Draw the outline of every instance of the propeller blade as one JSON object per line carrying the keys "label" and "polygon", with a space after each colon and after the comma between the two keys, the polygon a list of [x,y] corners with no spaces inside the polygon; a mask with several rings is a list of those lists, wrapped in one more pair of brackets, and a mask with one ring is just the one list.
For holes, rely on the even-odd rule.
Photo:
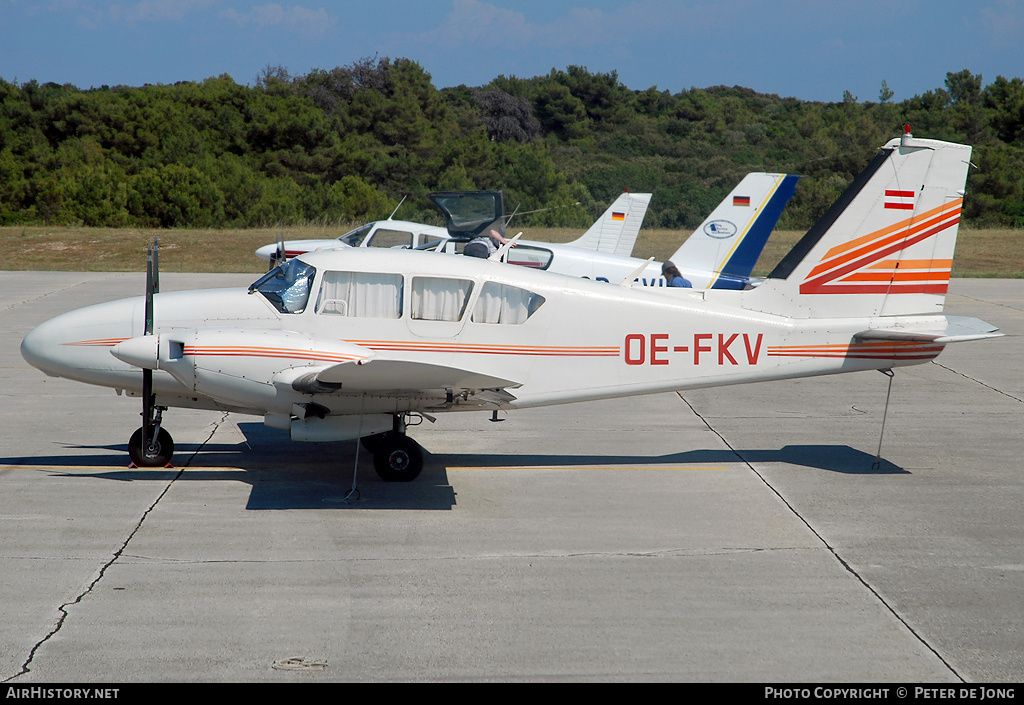
{"label": "propeller blade", "polygon": [[155,289],[154,255],[154,251],[152,247],[147,247],[147,273],[145,299],[145,308],[144,335],[151,335],[153,332],[153,301]]}
{"label": "propeller blade", "polygon": [[153,294],[159,293],[160,288],[159,279],[159,246],[157,237],[155,236],[152,248],[153,254]]}

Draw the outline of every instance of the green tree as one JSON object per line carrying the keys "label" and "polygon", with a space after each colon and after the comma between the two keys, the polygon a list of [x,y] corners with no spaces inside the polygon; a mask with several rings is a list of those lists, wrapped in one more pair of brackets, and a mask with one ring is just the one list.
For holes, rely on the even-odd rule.
{"label": "green tree", "polygon": [[159,167],[147,167],[128,179],[127,208],[138,222],[151,226],[164,227],[211,227],[223,221],[224,197],[209,177],[195,168],[174,164]]}

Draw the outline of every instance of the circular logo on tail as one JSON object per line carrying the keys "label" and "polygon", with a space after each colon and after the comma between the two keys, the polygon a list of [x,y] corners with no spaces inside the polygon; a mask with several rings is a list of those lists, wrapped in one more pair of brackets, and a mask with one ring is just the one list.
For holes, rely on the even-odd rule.
{"label": "circular logo on tail", "polygon": [[729,221],[725,220],[714,220],[706,224],[703,229],[706,235],[713,238],[720,239],[728,239],[737,233],[738,229],[736,225]]}

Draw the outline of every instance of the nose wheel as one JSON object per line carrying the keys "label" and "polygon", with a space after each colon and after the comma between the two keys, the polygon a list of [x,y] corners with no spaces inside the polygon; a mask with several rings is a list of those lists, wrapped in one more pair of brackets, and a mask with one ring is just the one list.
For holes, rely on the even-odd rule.
{"label": "nose wheel", "polygon": [[164,467],[168,465],[173,454],[174,444],[171,435],[165,430],[160,428],[154,437],[148,438],[144,427],[140,427],[131,436],[128,449],[131,460],[137,467]]}

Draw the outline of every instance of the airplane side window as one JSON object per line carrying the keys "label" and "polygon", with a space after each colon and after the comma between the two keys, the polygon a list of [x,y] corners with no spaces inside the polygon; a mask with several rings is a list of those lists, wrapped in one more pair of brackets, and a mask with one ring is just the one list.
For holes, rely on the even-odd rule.
{"label": "airplane side window", "polygon": [[384,229],[378,229],[373,235],[367,246],[371,247],[394,248],[398,247],[411,248],[413,243],[413,237],[412,232]]}
{"label": "airplane side window", "polygon": [[550,250],[534,247],[527,245],[521,245],[509,250],[506,256],[506,263],[538,269],[547,269],[552,261],[553,254]]}
{"label": "airplane side window", "polygon": [[398,319],[402,314],[403,276],[398,274],[363,272],[327,271],[324,275],[315,310],[320,314],[358,317]]}
{"label": "airplane side window", "polygon": [[520,325],[525,322],[545,301],[544,297],[524,289],[495,282],[487,282],[482,288],[473,312],[471,320],[476,323]]}
{"label": "airplane side window", "polygon": [[353,247],[357,247],[361,244],[363,240],[373,227],[373,222],[362,226],[345,234],[338,238],[340,241]]}
{"label": "airplane side window", "polygon": [[412,319],[443,321],[458,321],[462,319],[472,290],[473,281],[436,277],[413,277],[412,292],[411,315]]}
{"label": "airplane side window", "polygon": [[269,272],[250,286],[249,291],[259,291],[280,313],[301,313],[305,308],[309,297],[311,284],[316,272],[315,268],[296,259],[292,259]]}
{"label": "airplane side window", "polygon": [[428,248],[437,244],[442,241],[445,241],[449,238],[430,234],[424,233],[420,235],[420,242],[416,249]]}

